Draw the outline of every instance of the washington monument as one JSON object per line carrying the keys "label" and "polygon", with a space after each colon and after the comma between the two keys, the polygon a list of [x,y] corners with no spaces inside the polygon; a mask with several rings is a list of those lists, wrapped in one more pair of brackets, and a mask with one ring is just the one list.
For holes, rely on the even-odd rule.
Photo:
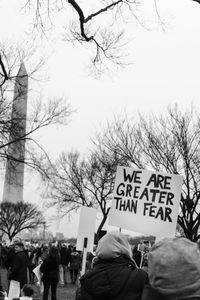
{"label": "washington monument", "polygon": [[7,151],[7,156],[5,178],[4,182],[3,195],[3,201],[12,202],[18,202],[23,201],[24,175],[24,170],[25,148],[26,122],[27,114],[27,106],[28,84],[28,75],[24,63],[21,63],[15,82],[14,93],[11,115],[11,125],[10,130],[9,143]]}

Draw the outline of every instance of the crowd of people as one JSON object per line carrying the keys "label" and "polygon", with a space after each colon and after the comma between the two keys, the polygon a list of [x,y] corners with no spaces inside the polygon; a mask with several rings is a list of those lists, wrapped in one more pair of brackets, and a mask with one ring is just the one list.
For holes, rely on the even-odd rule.
{"label": "crowd of people", "polygon": [[[71,284],[76,284],[76,300],[187,300],[200,300],[200,252],[199,245],[183,237],[177,238],[165,238],[157,242],[149,248],[143,244],[142,247],[131,247],[126,236],[120,232],[114,231],[106,234],[99,241],[95,253],[87,256],[86,270],[84,275],[80,276],[82,257],[82,253],[77,251],[75,247],[63,243],[56,245],[42,246],[25,248],[21,241],[14,241],[12,246],[6,249],[1,246],[1,263],[3,267],[7,268],[8,280],[14,280],[19,281],[21,290],[26,291],[32,296],[31,288],[27,286],[28,278],[30,283],[34,283],[36,279],[33,272],[34,268],[38,266],[42,275],[43,293],[43,300],[48,300],[49,292],[51,288],[51,300],[57,300],[56,293],[58,284],[63,286],[69,283],[67,277],[71,279]],[[28,267],[29,279],[26,270]],[[66,276],[69,271],[70,277]]]}
{"label": "crowd of people", "polygon": [[[81,260],[82,262],[81,252],[77,251],[75,246],[64,243],[50,243],[47,245],[38,245],[38,243],[23,243],[19,238],[13,240],[12,244],[8,246],[1,244],[0,251],[0,263],[1,267],[7,270],[8,287],[11,280],[19,282],[21,291],[27,283],[32,284],[41,283],[43,288],[43,300],[48,300],[49,291],[51,288],[51,299],[56,300],[57,285],[64,286],[68,284],[66,283],[76,284],[81,267]],[[41,282],[39,282],[35,272],[33,271],[38,267],[41,274]],[[4,290],[0,278],[0,291]],[[68,271],[69,276],[66,275]]]}

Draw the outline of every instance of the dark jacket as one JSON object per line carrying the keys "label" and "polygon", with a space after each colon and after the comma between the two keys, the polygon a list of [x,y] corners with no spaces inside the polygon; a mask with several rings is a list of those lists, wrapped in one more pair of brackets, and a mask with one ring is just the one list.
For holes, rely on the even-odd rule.
{"label": "dark jacket", "polygon": [[40,267],[40,271],[43,273],[42,277],[42,281],[47,282],[58,282],[59,266],[59,260],[53,257],[49,256],[47,256],[47,257],[43,262]]}
{"label": "dark jacket", "polygon": [[66,247],[61,247],[60,250],[60,264],[68,266],[67,265],[69,264],[70,258],[70,250]]}
{"label": "dark jacket", "polygon": [[148,276],[146,272],[142,270],[136,268],[134,264],[130,259],[123,257],[119,257],[108,261],[99,260],[95,265],[94,268],[83,275],[80,280],[81,286],[80,296],[79,299],[82,300],[120,300],[140,300],[142,294],[143,288],[145,283],[148,283]]}
{"label": "dark jacket", "polygon": [[6,269],[11,269],[13,267],[13,263],[15,255],[14,245],[10,246],[12,247],[9,247],[5,255],[5,258],[4,262]]}
{"label": "dark jacket", "polygon": [[15,254],[13,260],[13,264],[9,273],[9,280],[15,280],[20,282],[20,287],[27,283],[27,271],[29,264],[29,260],[27,255],[25,251],[23,250],[16,253]]}
{"label": "dark jacket", "polygon": [[72,272],[72,270],[76,271],[79,271],[81,267],[81,258],[80,254],[76,251],[73,251],[70,255],[70,259],[69,268]]}

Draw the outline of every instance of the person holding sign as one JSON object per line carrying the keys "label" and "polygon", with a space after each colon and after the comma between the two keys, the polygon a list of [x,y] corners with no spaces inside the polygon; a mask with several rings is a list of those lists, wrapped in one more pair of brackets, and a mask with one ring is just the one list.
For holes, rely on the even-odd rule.
{"label": "person holding sign", "polygon": [[42,281],[44,285],[44,287],[43,300],[48,300],[49,289],[51,288],[51,300],[56,300],[57,298],[57,294],[56,296],[58,282],[59,274],[59,268],[60,258],[59,253],[57,247],[53,246],[49,249],[49,252],[47,256],[42,263],[40,267],[40,270],[43,275],[42,276]]}
{"label": "person holding sign", "polygon": [[9,273],[8,278],[8,279],[19,283],[20,289],[25,285],[23,284],[27,284],[27,279],[28,281],[27,274],[29,263],[29,261],[28,256],[24,249],[24,246],[22,242],[16,242],[14,245],[14,249],[15,253],[13,257],[13,261],[12,266]]}
{"label": "person holding sign", "polygon": [[200,252],[197,244],[185,238],[165,238],[154,245],[151,249],[148,256],[148,270],[150,285],[146,285],[143,292],[142,300],[187,300],[185,299],[196,300],[200,299]]}
{"label": "person holding sign", "polygon": [[94,267],[83,275],[80,279],[80,283],[81,285],[79,294],[76,300],[93,300],[100,299],[107,300],[105,299],[126,300],[140,300],[145,283],[148,283],[148,276],[146,272],[137,268],[135,263],[132,258],[132,254],[130,246],[126,237],[120,232],[109,232],[100,239],[96,251],[97,258],[95,261]]}

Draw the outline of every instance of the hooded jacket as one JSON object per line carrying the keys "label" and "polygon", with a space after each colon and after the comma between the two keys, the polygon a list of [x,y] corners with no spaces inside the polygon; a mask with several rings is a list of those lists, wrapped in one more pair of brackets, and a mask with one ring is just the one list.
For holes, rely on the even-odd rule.
{"label": "hooded jacket", "polygon": [[187,299],[194,300],[200,299],[200,252],[197,244],[185,238],[165,238],[153,246],[148,256],[148,270],[150,285],[145,287],[143,294],[142,300],[180,300]]}
{"label": "hooded jacket", "polygon": [[144,284],[148,282],[148,276],[146,272],[136,268],[134,261],[131,258],[131,250],[126,237],[119,232],[110,232],[101,239],[97,248],[97,260],[95,263],[94,268],[83,275],[80,280],[81,286],[81,294],[79,299],[84,300],[140,300],[143,290]]}

